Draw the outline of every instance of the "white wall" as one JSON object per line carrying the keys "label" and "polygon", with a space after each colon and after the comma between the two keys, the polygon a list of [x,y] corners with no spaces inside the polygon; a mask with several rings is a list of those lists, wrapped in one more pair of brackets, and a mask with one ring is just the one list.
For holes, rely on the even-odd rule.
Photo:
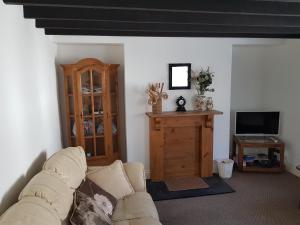
{"label": "white wall", "polygon": [[22,7],[10,6],[4,5],[2,1],[0,3],[0,26],[1,30],[0,41],[0,66],[1,70],[0,75],[1,80],[0,85],[0,100],[1,104],[0,121],[0,141],[1,145],[0,170],[0,214],[10,205],[16,200],[18,194],[27,182],[41,167],[46,158],[61,147],[57,95],[55,63],[54,64],[55,49],[55,45],[44,36],[43,31],[36,29],[33,21],[26,21],[22,18],[23,14]]}
{"label": "white wall", "polygon": [[122,154],[124,160],[126,160],[126,149],[125,116],[124,79],[124,49],[122,44],[58,44],[57,46],[56,65],[57,63],[58,78],[60,90],[60,96],[61,120],[64,125],[62,127],[64,139],[64,145],[67,145],[66,133],[67,133],[65,129],[66,125],[65,109],[64,90],[63,71],[60,65],[63,64],[70,64],[75,63],[80,60],[84,58],[96,58],[100,60],[104,63],[117,64],[121,64],[118,70],[118,74],[119,80],[118,79],[119,89],[119,100],[120,120],[123,121],[119,125],[120,142],[120,146]]}
{"label": "white wall", "polygon": [[[215,80],[215,87],[216,91],[213,95],[216,109],[223,111],[224,115],[216,117],[215,124],[214,159],[228,158],[229,148],[229,124],[230,102],[231,61],[232,57],[232,40],[228,39],[198,38],[171,38],[125,37],[80,37],[58,36],[53,39],[55,43],[64,44],[124,44],[125,70],[125,87],[127,151],[128,161],[140,161],[144,163],[147,169],[149,169],[149,148],[148,119],[144,113],[150,111],[151,107],[147,105],[147,97],[145,93],[145,89],[150,82],[165,82],[166,88],[168,84],[168,63],[192,63],[193,70],[202,67],[210,66],[216,75]],[[163,110],[168,111],[174,111],[176,107],[175,100],[178,96],[182,95],[188,100],[187,109],[192,109],[191,102],[192,96],[196,94],[195,90],[169,91],[168,89],[169,99],[163,102]]]}
{"label": "white wall", "polygon": [[299,87],[300,83],[300,40],[288,40],[285,45],[276,46],[268,49],[266,57],[267,58],[266,67],[267,71],[264,82],[264,104],[266,108],[281,111],[281,137],[284,141],[286,145],[285,158],[285,162],[288,170],[297,175],[300,176],[300,172],[295,167],[300,164],[300,144],[299,140],[300,134],[300,121],[299,117],[300,113],[300,103],[299,105],[300,89]]}
{"label": "white wall", "polygon": [[263,90],[265,70],[265,58],[266,50],[270,46],[260,45],[233,45],[232,62],[231,92],[231,106],[230,121],[230,149],[232,149],[232,135],[234,134],[235,124],[235,111],[251,110],[249,111],[261,110],[264,108],[263,97]]}
{"label": "white wall", "polygon": [[[285,163],[289,171],[299,176],[300,174],[295,167],[300,164],[300,145],[299,141],[300,125],[300,121],[297,117],[300,112],[299,100],[300,92],[299,86],[300,80],[299,72],[300,70],[299,58],[300,54],[300,40],[288,40],[288,41],[269,46],[233,46],[232,82],[231,99],[231,110],[251,110],[255,109],[270,110],[276,110],[281,112],[281,124],[280,137],[286,143],[285,159]],[[234,122],[234,118],[232,115],[231,129],[233,133]]]}
{"label": "white wall", "polygon": [[234,45],[233,48],[232,71],[231,90],[231,110],[251,110],[260,109],[264,107],[263,100],[263,83],[265,71],[265,62],[266,60],[265,55],[266,49],[271,47],[261,46],[238,46]]}

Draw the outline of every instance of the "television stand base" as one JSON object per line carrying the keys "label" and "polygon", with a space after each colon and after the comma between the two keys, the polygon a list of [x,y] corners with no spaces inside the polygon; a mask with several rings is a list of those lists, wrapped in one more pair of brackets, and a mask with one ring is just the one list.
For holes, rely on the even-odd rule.
{"label": "television stand base", "polygon": [[[275,173],[284,171],[285,166],[284,165],[284,144],[281,140],[276,137],[264,136],[239,136],[233,135],[233,152],[232,157],[238,167],[238,170],[244,172],[266,172]],[[260,165],[259,160],[253,160],[259,162],[252,165],[248,165],[250,164],[244,160],[245,148],[263,148],[268,150],[268,159],[270,164],[275,166],[269,167],[264,167],[262,163]],[[274,158],[275,153],[279,155],[279,160]]]}

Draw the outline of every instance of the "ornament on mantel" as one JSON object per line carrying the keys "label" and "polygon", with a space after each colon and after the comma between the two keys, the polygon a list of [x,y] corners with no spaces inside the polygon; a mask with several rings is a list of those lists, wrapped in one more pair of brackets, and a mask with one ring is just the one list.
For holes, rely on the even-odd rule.
{"label": "ornament on mantel", "polygon": [[164,85],[164,83],[151,83],[150,85],[149,83],[147,90],[146,88],[146,92],[148,95],[148,104],[151,105],[152,105],[152,112],[155,113],[161,113],[162,111],[162,99],[166,99],[168,98],[168,94],[167,93],[163,91]]}
{"label": "ornament on mantel", "polygon": [[192,83],[198,94],[194,97],[193,101],[195,110],[202,111],[208,110],[212,110],[213,108],[213,102],[212,97],[208,97],[206,100],[205,93],[208,92],[214,92],[215,90],[214,88],[210,88],[213,82],[214,74],[210,69],[208,66],[206,70],[202,68],[201,69],[199,73],[193,72],[192,81]]}

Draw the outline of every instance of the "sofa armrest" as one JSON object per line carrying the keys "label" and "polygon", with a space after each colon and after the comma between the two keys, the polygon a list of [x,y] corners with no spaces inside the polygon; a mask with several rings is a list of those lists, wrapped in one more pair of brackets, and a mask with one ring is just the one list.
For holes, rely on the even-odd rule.
{"label": "sofa armrest", "polygon": [[[124,169],[126,173],[131,184],[136,192],[141,192],[146,191],[146,183],[145,176],[144,167],[142,163],[134,162],[130,162],[128,163],[123,163]],[[94,171],[92,170],[97,170],[105,168],[105,166],[89,166],[87,172]]]}
{"label": "sofa armrest", "polygon": [[123,163],[125,171],[133,187],[136,192],[146,191],[146,184],[144,167],[142,163],[134,162],[132,162],[128,163]]}

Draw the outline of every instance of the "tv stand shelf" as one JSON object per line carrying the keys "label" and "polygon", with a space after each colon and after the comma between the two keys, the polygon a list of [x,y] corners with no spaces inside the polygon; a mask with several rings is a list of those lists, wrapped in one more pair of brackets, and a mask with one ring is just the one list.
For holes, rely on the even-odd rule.
{"label": "tv stand shelf", "polygon": [[[245,136],[239,136],[233,135],[233,152],[232,156],[238,167],[238,170],[244,172],[263,172],[278,173],[284,171],[284,144],[279,138],[275,137],[266,137],[256,136],[258,137],[253,136],[249,137]],[[279,158],[278,165],[271,167],[264,167],[256,165],[250,166],[245,165],[244,158],[244,148],[266,148],[268,151],[268,159],[270,160],[271,157],[274,156],[274,153],[279,153]],[[238,147],[238,152],[236,151]]]}

